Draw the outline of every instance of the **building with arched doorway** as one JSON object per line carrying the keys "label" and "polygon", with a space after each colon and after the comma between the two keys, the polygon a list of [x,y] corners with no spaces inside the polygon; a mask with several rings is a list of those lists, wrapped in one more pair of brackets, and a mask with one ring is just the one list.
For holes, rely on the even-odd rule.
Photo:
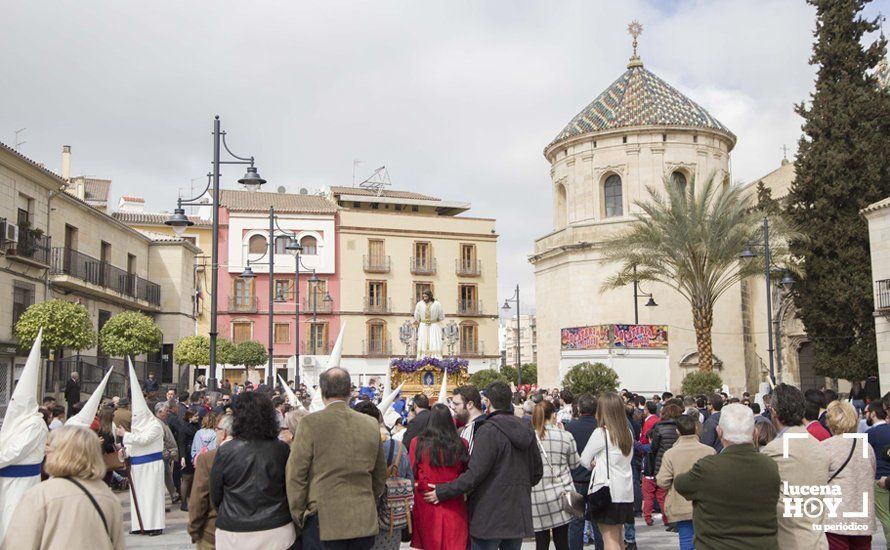
{"label": "building with arched doorway", "polygon": [[[544,149],[544,156],[551,165],[552,231],[537,239],[530,260],[535,268],[539,382],[548,388],[559,384],[567,368],[584,361],[607,363],[619,373],[622,386],[638,391],[678,390],[685,374],[699,367],[690,305],[675,289],[645,282],[640,294],[651,294],[657,306],[648,308],[646,296],[635,298],[633,285],[601,293],[602,285],[619,267],[605,262],[600,251],[602,243],[617,232],[626,229],[639,209],[635,202],[648,199],[647,188],[662,186],[666,177],[681,185],[713,177],[723,185],[731,185],[731,155],[737,137],[708,111],[650,71],[635,53],[622,74],[571,120]],[[784,292],[775,284],[771,291],[775,314],[771,323],[767,321],[765,281],[754,277],[733,286],[715,304],[712,334],[716,368],[731,390],[756,390],[768,372],[768,329],[779,337],[775,356],[783,367],[776,374],[780,380],[811,385],[825,381],[811,375],[811,358],[804,330]],[[785,196],[795,173],[793,165],[785,160],[779,169],[744,186],[753,194],[761,181],[778,200]]]}

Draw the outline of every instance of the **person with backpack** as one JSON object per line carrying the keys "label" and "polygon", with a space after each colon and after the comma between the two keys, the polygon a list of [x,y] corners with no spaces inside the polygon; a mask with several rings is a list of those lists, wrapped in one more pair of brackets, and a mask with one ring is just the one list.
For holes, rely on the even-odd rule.
{"label": "person with backpack", "polygon": [[[381,432],[382,445],[387,464],[386,490],[378,506],[379,522],[379,531],[370,550],[398,550],[406,532],[410,532],[412,526],[410,521],[413,502],[413,473],[407,451],[402,444],[389,436],[388,431],[384,428]],[[363,401],[356,404],[355,411],[373,417],[383,427],[383,416],[377,406],[370,402]]]}
{"label": "person with backpack", "polygon": [[437,485],[452,482],[466,470],[469,458],[468,445],[456,432],[449,407],[438,402],[431,408],[427,425],[423,431],[411,441],[410,457],[416,482],[413,533],[410,547],[427,550],[441,550],[464,549],[468,547],[469,536],[467,504],[464,498],[454,498],[434,504],[425,502],[423,495]]}
{"label": "person with backpack", "polygon": [[196,432],[192,440],[191,453],[191,458],[193,464],[198,456],[216,448],[217,447],[216,430],[218,422],[218,416],[212,412],[206,414],[201,421],[201,429]]}

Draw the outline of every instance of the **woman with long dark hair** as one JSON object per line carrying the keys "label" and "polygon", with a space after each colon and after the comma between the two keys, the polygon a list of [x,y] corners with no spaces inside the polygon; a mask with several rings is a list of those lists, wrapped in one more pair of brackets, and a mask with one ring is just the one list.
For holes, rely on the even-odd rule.
{"label": "woman with long dark hair", "polygon": [[247,550],[251,549],[282,550],[290,548],[296,540],[296,533],[292,521],[286,493],[285,469],[290,448],[277,438],[279,431],[276,413],[271,400],[264,392],[245,392],[234,402],[233,409],[232,441],[218,448],[210,474],[210,500],[218,512],[216,523],[215,544],[217,549]]}
{"label": "woman with long dark hair", "polygon": [[607,485],[611,494],[611,502],[603,509],[588,519],[596,522],[603,537],[605,550],[620,550],[623,546],[621,538],[621,529],[624,524],[634,523],[633,499],[633,483],[631,461],[633,453],[633,437],[622,400],[615,392],[605,392],[598,399],[596,418],[598,426],[593,432],[581,455],[581,465],[593,471],[590,489],[594,492]]}
{"label": "woman with long dark hair", "polygon": [[439,484],[451,482],[466,470],[469,457],[466,442],[458,436],[449,408],[445,404],[437,403],[431,409],[428,425],[422,433],[411,441],[410,456],[415,480],[414,523],[411,547],[426,550],[466,549],[469,540],[467,507],[464,499],[451,499],[435,504],[424,502],[424,493]]}

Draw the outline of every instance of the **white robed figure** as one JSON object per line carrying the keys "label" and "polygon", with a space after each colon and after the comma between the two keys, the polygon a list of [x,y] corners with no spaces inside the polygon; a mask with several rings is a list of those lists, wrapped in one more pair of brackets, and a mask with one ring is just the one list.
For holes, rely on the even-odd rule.
{"label": "white robed figure", "polygon": [[38,412],[38,403],[37,399],[40,365],[40,351],[42,340],[42,327],[33,344],[26,364],[13,393],[5,414],[0,436],[0,546],[15,509],[25,492],[40,482],[41,466],[44,456],[48,430],[42,414]]}
{"label": "white robed figure", "polygon": [[423,291],[422,300],[415,305],[414,318],[417,329],[417,360],[424,357],[437,358],[441,359],[443,355],[443,328],[442,323],[445,318],[443,309],[440,303],[434,299],[431,291]]}
{"label": "white robed figure", "polygon": [[165,526],[165,491],[163,457],[162,458],[164,432],[160,422],[148,408],[131,361],[128,356],[132,410],[131,432],[127,432],[121,427],[117,427],[117,435],[121,437],[130,460],[131,532],[149,532],[163,530]]}

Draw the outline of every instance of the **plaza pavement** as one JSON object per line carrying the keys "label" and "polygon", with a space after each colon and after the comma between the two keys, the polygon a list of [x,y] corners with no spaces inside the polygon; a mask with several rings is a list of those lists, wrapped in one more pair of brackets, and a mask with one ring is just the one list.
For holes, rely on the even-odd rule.
{"label": "plaza pavement", "polygon": [[[194,548],[186,531],[187,519],[187,512],[179,511],[178,504],[171,507],[171,511],[167,515],[167,528],[162,535],[154,537],[128,535],[130,527],[130,509],[128,493],[117,493],[123,508],[124,518],[124,528],[126,535],[126,548],[131,549],[151,549],[184,550]],[[667,532],[658,522],[658,518],[656,514],[656,525],[651,527],[645,525],[641,518],[637,518],[637,542],[640,550],[675,550],[678,546],[677,534]],[[885,543],[883,535],[878,527],[878,533],[873,539],[872,548],[885,548]],[[533,540],[527,540],[523,545],[523,549],[531,549],[535,547]],[[401,548],[406,549],[410,548],[409,544],[404,543]]]}
{"label": "plaza pavement", "polygon": [[[167,528],[162,535],[154,537],[126,535],[126,548],[131,549],[157,549],[182,550],[194,548],[186,531],[187,513],[180,511],[177,504],[171,507],[171,511],[167,515]],[[667,533],[664,528],[659,526],[647,527],[639,517],[637,523],[637,538],[638,546],[641,550],[646,549],[661,550],[676,549],[678,545],[676,533]],[[122,504],[124,513],[124,525],[125,533],[129,533],[130,528],[129,498],[127,493],[118,493],[118,497]],[[535,547],[533,540],[527,540],[523,545],[523,549],[530,549]],[[408,549],[410,544],[404,543],[401,548]]]}

